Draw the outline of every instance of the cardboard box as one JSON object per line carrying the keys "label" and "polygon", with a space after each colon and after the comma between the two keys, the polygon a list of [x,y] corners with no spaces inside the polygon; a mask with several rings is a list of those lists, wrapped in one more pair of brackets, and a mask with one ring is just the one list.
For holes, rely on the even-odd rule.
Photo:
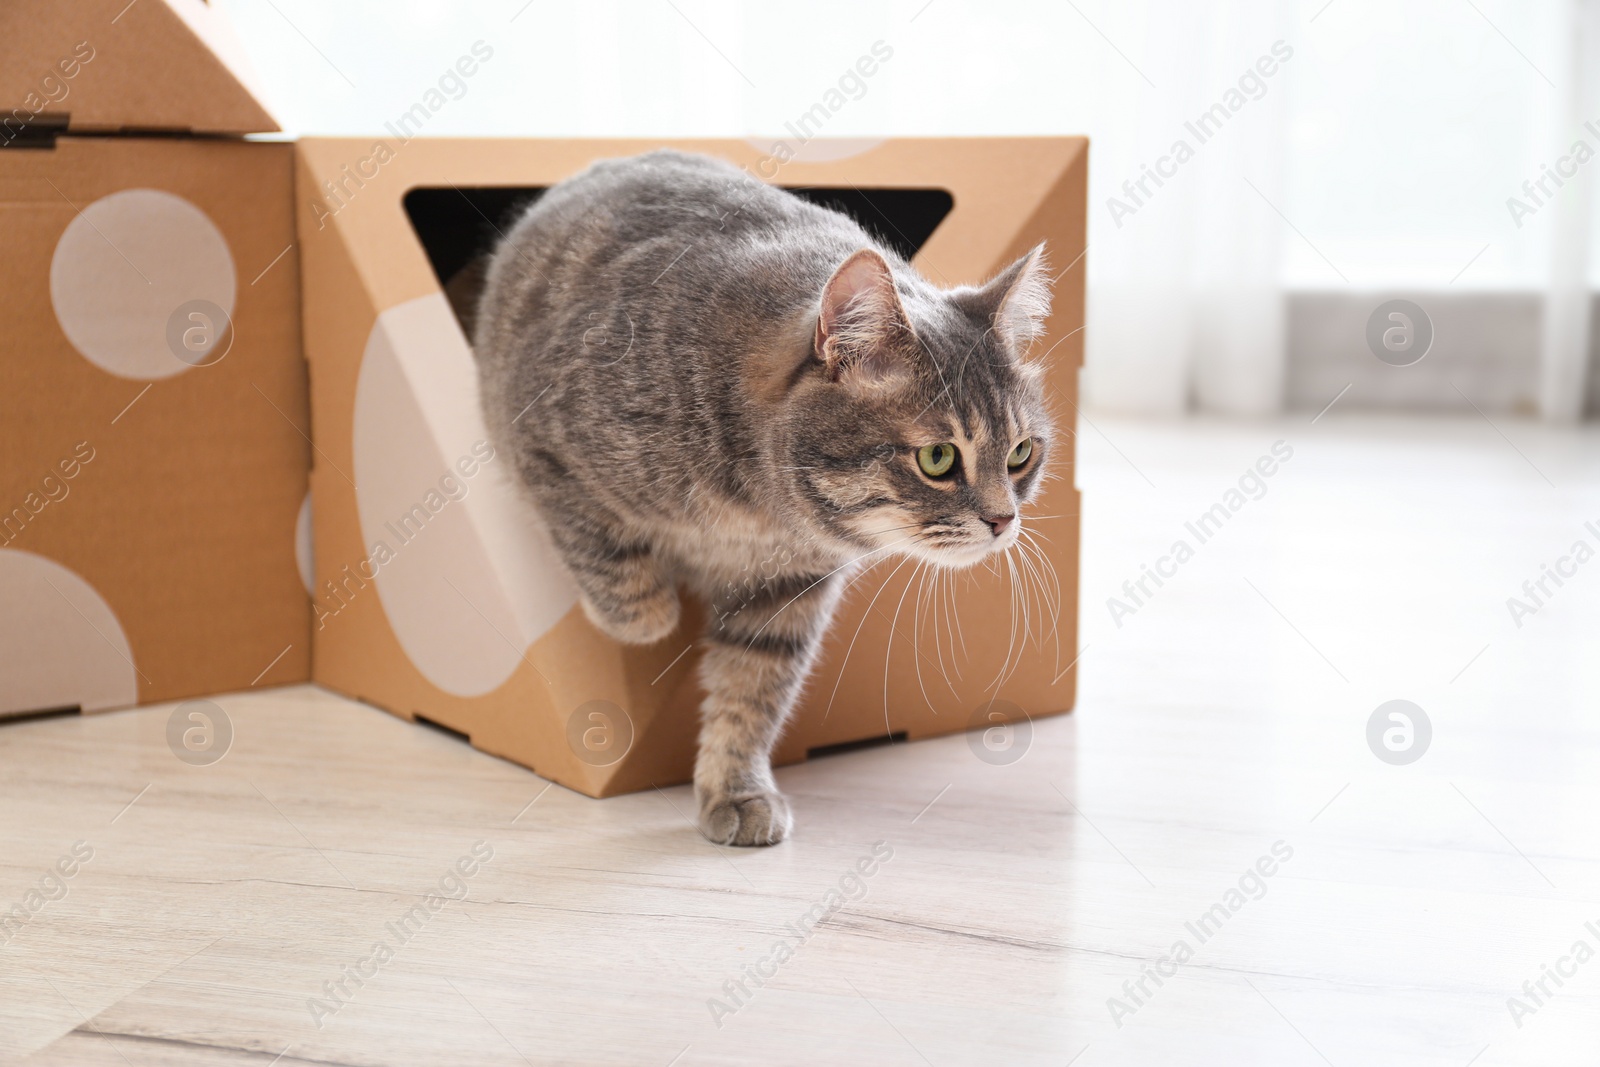
{"label": "cardboard box", "polygon": [[[679,633],[651,647],[620,647],[591,628],[533,513],[487,450],[471,353],[460,320],[473,303],[477,257],[495,242],[517,206],[597,159],[630,155],[661,146],[657,141],[409,140],[306,139],[297,146],[297,186],[306,353],[311,367],[315,452],[312,474],[317,573],[314,675],[316,682],[408,718],[425,718],[576,790],[598,797],[691,778],[700,696],[695,677],[700,610],[690,605]],[[790,160],[743,141],[675,141],[672,147],[714,154],[852,213],[945,286],[981,281],[1043,239],[1061,275],[1046,339],[1049,391],[1061,428],[1055,478],[1031,510],[1029,525],[1046,548],[1054,574],[1013,594],[1010,574],[982,568],[946,579],[934,594],[912,567],[880,566],[854,584],[775,759],[781,763],[871,739],[929,736],[1069,710],[1074,700],[1079,496],[1074,484],[1073,438],[1083,315],[1086,141],[1059,139],[895,140],[845,149],[819,161]]]}
{"label": "cardboard box", "polygon": [[7,294],[7,319],[0,357],[0,716],[66,707],[93,711],[309,678],[310,608],[297,563],[297,522],[306,502],[309,424],[300,334],[290,144],[245,143],[242,133],[277,129],[223,54],[231,50],[212,12],[196,0],[57,4],[11,3],[0,10],[0,289]]}

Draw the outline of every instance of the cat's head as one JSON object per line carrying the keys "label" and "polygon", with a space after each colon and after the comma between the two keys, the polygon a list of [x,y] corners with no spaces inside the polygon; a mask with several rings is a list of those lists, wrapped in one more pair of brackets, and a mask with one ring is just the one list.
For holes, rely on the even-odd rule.
{"label": "cat's head", "polygon": [[1024,361],[1049,312],[1049,277],[1040,245],[982,286],[940,291],[902,266],[899,280],[883,256],[867,248],[840,264],[819,296],[808,380],[796,393],[790,414],[788,462],[802,498],[829,533],[853,545],[907,554],[943,566],[967,566],[1013,545],[1021,534],[1025,507],[1036,495],[1051,449],[1052,428],[1046,410],[1041,366]]}

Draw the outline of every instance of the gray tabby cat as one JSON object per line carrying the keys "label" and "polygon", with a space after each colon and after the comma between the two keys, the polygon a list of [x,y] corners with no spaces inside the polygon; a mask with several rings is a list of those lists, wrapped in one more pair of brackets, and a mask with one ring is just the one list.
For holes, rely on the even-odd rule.
{"label": "gray tabby cat", "polygon": [[706,157],[662,151],[600,163],[551,189],[527,211],[494,254],[474,331],[483,405],[492,440],[526,484],[581,592],[582,607],[597,628],[621,642],[652,643],[668,635],[678,622],[680,583],[709,605],[700,675],[706,692],[694,779],[702,832],[717,844],[764,845],[781,841],[793,827],[788,803],[776,788],[768,757],[813,662],[841,592],[856,567],[896,551],[949,568],[970,565],[1017,543],[1020,507],[1034,496],[1051,444],[1039,368],[1021,361],[1049,311],[1049,279],[1038,247],[983,286],[939,290],[850,220]]}

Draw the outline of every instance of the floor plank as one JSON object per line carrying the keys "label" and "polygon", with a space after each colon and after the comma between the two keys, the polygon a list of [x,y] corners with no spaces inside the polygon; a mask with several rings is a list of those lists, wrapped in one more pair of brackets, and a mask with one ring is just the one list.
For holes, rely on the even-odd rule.
{"label": "floor plank", "polygon": [[[713,849],[693,831],[686,788],[593,802],[435,733],[305,686],[218,697],[237,735],[226,759],[205,768],[181,764],[165,745],[168,707],[0,726],[0,909],[20,901],[81,840],[94,854],[0,950],[0,1056],[41,1064],[922,1064],[1541,1064],[1593,1064],[1600,1035],[1600,960],[1578,965],[1536,1003],[1522,990],[1583,941],[1600,952],[1600,671],[1600,560],[1582,567],[1518,628],[1505,603],[1600,520],[1600,433],[1477,420],[1342,417],[1337,410],[1317,421],[1145,423],[1098,417],[1080,433],[1085,511],[1082,692],[1073,716],[1038,721],[1025,759],[992,767],[959,736],[826,758],[779,772],[800,822],[796,839],[771,851]],[[1128,614],[1106,604],[1140,576],[1277,441],[1294,450],[1252,499]],[[1433,723],[1428,752],[1409,766],[1382,763],[1367,746],[1367,718],[1390,699],[1415,701]],[[436,911],[411,912],[474,848],[494,850]],[[347,976],[383,942],[393,953],[358,984]],[[758,987],[745,969],[776,953],[789,956]],[[809,928],[840,884],[857,896]],[[1515,1020],[1509,997],[1537,1008]]]}

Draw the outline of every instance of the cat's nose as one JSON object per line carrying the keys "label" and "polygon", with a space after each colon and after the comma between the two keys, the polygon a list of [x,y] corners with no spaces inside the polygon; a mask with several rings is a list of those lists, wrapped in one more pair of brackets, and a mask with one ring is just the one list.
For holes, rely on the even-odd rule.
{"label": "cat's nose", "polygon": [[1001,536],[1017,516],[1013,513],[999,516],[982,516],[983,520],[990,526],[996,537]]}

